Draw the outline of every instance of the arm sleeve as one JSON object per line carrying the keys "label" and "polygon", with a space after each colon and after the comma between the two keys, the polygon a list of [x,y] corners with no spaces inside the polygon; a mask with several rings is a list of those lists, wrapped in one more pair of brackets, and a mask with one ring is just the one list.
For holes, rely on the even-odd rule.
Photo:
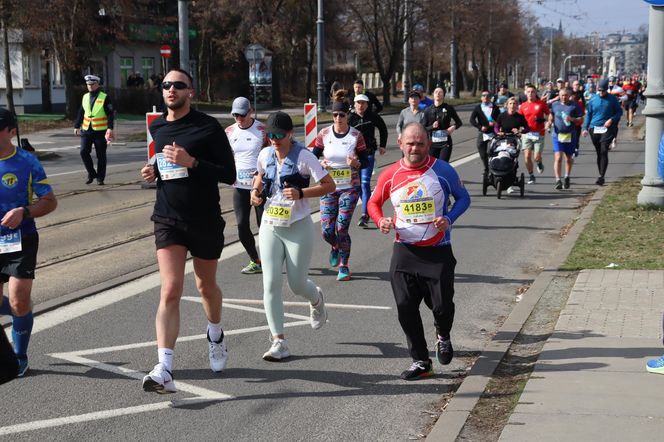
{"label": "arm sleeve", "polygon": [[360,162],[360,169],[366,168],[368,165],[368,155],[367,146],[363,135],[358,131],[358,135],[356,140],[356,144],[355,151],[357,155]]}
{"label": "arm sleeve", "polygon": [[208,139],[211,146],[216,146],[211,151],[211,160],[198,159],[199,165],[193,170],[197,173],[204,174],[210,176],[214,176],[217,181],[227,184],[233,184],[236,180],[236,171],[233,152],[225,132],[221,126],[217,123],[218,127]]}
{"label": "arm sleeve", "polygon": [[588,104],[586,108],[586,112],[585,119],[583,125],[584,130],[589,130],[590,123],[592,119],[593,110],[592,107],[592,102],[588,102]]}
{"label": "arm sleeve", "polygon": [[470,116],[469,122],[471,125],[479,130],[481,126],[478,120],[478,107],[474,108]]}
{"label": "arm sleeve", "polygon": [[79,129],[81,126],[83,121],[84,113],[83,108],[84,107],[80,106],[78,112],[74,125],[74,128]]}
{"label": "arm sleeve", "polygon": [[374,107],[374,112],[378,113],[382,111],[383,110],[383,106],[377,98],[378,97],[374,94],[373,93],[371,99],[370,97],[371,103]]}
{"label": "arm sleeve", "polygon": [[450,115],[454,122],[456,129],[460,128],[463,124],[462,121],[458,115],[458,114],[454,108],[450,106]]}
{"label": "arm sleeve", "polygon": [[471,199],[469,194],[455,169],[451,166],[449,166],[447,178],[450,188],[450,192],[454,198],[454,203],[452,206],[450,211],[446,215],[451,225],[469,208]]}
{"label": "arm sleeve", "polygon": [[379,225],[380,220],[384,217],[382,206],[389,197],[391,180],[388,183],[388,174],[385,170],[379,177],[375,188],[367,204],[368,213],[376,225]]}
{"label": "arm sleeve", "polygon": [[380,115],[374,114],[374,125],[378,128],[379,132],[379,147],[386,147],[388,135],[388,130],[386,125],[383,119]]}
{"label": "arm sleeve", "polygon": [[436,120],[434,115],[432,115],[432,112],[428,106],[423,112],[423,125],[428,132],[431,132],[433,129],[433,124]]}
{"label": "arm sleeve", "polygon": [[403,125],[404,121],[403,110],[399,115],[398,121],[396,126],[396,130],[397,134],[401,134],[401,132]]}
{"label": "arm sleeve", "polygon": [[613,111],[614,110],[613,114],[611,118],[613,120],[613,124],[615,125],[619,123],[620,118],[622,117],[623,111],[619,101],[616,99],[613,106],[614,107]]}
{"label": "arm sleeve", "polygon": [[112,130],[114,127],[114,122],[115,112],[113,104],[109,95],[107,95],[104,101],[104,110],[107,116],[107,124],[108,128]]}

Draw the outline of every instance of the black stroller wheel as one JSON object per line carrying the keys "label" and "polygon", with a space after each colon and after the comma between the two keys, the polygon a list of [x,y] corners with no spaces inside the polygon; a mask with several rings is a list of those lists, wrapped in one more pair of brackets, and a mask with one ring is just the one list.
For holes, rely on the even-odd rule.
{"label": "black stroller wheel", "polygon": [[503,185],[502,180],[500,180],[500,179],[496,181],[496,185],[497,197],[499,199],[501,199],[502,193],[503,188],[502,190]]}
{"label": "black stroller wheel", "polygon": [[524,173],[521,173],[520,182],[520,186],[519,184],[520,190],[520,196],[523,197],[524,197],[525,189],[525,177]]}
{"label": "black stroller wheel", "polygon": [[488,175],[487,173],[483,173],[482,176],[482,192],[483,196],[486,196],[487,195],[488,181]]}

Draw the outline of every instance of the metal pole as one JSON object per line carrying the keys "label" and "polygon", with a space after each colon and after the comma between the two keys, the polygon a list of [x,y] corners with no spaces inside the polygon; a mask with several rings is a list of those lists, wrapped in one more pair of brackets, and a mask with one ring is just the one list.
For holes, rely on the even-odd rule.
{"label": "metal pole", "polygon": [[318,0],[318,15],[316,25],[317,23],[317,81],[318,103],[318,107],[319,111],[324,112],[326,111],[325,106],[325,85],[324,50],[324,0]]}
{"label": "metal pole", "polygon": [[553,63],[553,28],[551,28],[550,33],[550,41],[549,62],[549,70],[548,81],[552,81]]}
{"label": "metal pole", "polygon": [[645,175],[641,182],[642,188],[637,198],[637,203],[641,205],[652,204],[659,206],[664,206],[664,182],[658,174],[658,148],[664,129],[664,6],[650,6],[649,18],[648,57],[648,85],[645,95],[647,97],[646,106],[643,112],[646,117],[645,158]]}
{"label": "metal pole", "polygon": [[539,33],[536,33],[536,44],[535,53],[536,51],[535,58],[535,72],[534,81],[537,88],[539,88]]}
{"label": "metal pole", "polygon": [[188,9],[186,0],[178,0],[178,11],[179,33],[180,66],[180,68],[189,71],[189,46],[188,23]]}
{"label": "metal pole", "polygon": [[258,118],[257,113],[257,94],[258,72],[258,64],[256,54],[256,47],[254,46],[252,50],[253,54],[253,58],[254,62],[253,61],[254,69],[254,85],[253,83],[254,89],[254,109],[255,115],[253,116],[257,119]]}
{"label": "metal pole", "polygon": [[450,78],[451,98],[458,98],[457,75],[457,44],[455,36],[456,30],[455,23],[455,2],[456,1],[452,0],[451,9],[451,25],[452,33],[450,57],[450,67],[451,71],[450,74]]}
{"label": "metal pole", "polygon": [[410,47],[409,42],[410,38],[409,19],[409,1],[405,0],[404,5],[404,35],[403,58],[403,72],[402,77],[403,99],[404,103],[408,103],[408,97],[411,86],[410,83]]}

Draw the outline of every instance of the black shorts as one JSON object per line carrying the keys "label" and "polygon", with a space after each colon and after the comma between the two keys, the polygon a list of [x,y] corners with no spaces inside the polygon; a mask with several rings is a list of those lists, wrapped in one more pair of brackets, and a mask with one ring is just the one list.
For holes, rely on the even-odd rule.
{"label": "black shorts", "polygon": [[4,283],[8,281],[10,276],[25,279],[34,279],[39,241],[39,237],[37,233],[22,236],[22,251],[4,254],[0,254],[0,283]]}
{"label": "black shorts", "polygon": [[178,221],[153,218],[156,249],[160,249],[173,245],[181,245],[187,248],[193,257],[204,259],[218,259],[221,255],[224,245],[224,235],[225,221],[221,217],[217,220],[210,222],[191,222],[185,223]]}

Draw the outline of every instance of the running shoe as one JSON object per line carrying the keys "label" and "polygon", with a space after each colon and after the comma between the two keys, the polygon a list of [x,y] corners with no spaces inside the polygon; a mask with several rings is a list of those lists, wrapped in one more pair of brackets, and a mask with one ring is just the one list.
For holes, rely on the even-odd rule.
{"label": "running shoe", "polygon": [[563,184],[561,180],[559,179],[557,179],[554,188],[555,190],[559,190],[563,189]]}
{"label": "running shoe", "polygon": [[602,176],[598,177],[595,183],[597,185],[604,185],[605,181],[604,177],[600,177]]}
{"label": "running shoe", "polygon": [[316,287],[317,291],[319,295],[319,300],[316,305],[310,304],[310,311],[311,327],[316,330],[321,328],[327,321],[327,317],[328,317],[324,302],[323,293],[320,287]]}
{"label": "running shoe", "polygon": [[248,265],[241,270],[241,273],[246,274],[253,274],[262,273],[262,269],[261,264],[258,263],[252,260],[251,260]]}
{"label": "running shoe", "polygon": [[226,367],[228,356],[225,340],[223,338],[218,342],[211,342],[208,331],[207,338],[209,346],[209,363],[210,367],[213,372],[219,372],[223,371]]}
{"label": "running shoe", "polygon": [[278,362],[286,358],[290,357],[290,353],[288,347],[286,339],[274,339],[270,348],[263,356],[263,360],[274,362]]}
{"label": "running shoe", "polygon": [[537,170],[539,174],[542,174],[544,170],[544,166],[542,162],[540,161],[539,160],[536,164]]}
{"label": "running shoe", "polygon": [[452,361],[453,357],[453,347],[450,339],[444,339],[439,335],[437,336],[436,351],[436,356],[439,363],[443,365],[448,365]]}
{"label": "running shoe", "polygon": [[510,186],[509,188],[508,186],[507,192],[508,194],[512,194],[520,190],[519,189],[517,186]]}
{"label": "running shoe", "polygon": [[413,361],[409,369],[401,373],[400,378],[406,380],[415,380],[433,376],[434,372],[432,366],[432,360],[426,361]]}
{"label": "running shoe", "polygon": [[368,215],[362,215],[359,220],[358,222],[358,226],[361,227],[366,228],[368,227],[368,223],[367,225],[369,219]]}
{"label": "running shoe", "polygon": [[143,378],[143,387],[144,391],[162,393],[171,393],[176,392],[176,386],[171,372],[165,368],[162,363],[158,363],[148,375]]}
{"label": "running shoe", "polygon": [[610,145],[609,148],[609,150],[612,150],[616,148],[617,144],[615,138]]}
{"label": "running shoe", "polygon": [[570,187],[570,177],[565,177],[564,179],[563,188],[565,189],[569,189]]}
{"label": "running shoe", "polygon": [[27,358],[17,358],[18,364],[18,377],[24,377],[29,368],[28,361],[28,359]]}
{"label": "running shoe", "polygon": [[339,250],[337,249],[331,249],[329,257],[329,263],[331,267],[337,267],[339,264]]}
{"label": "running shoe", "polygon": [[348,266],[339,266],[338,274],[337,277],[337,281],[347,281],[351,279],[351,275]]}
{"label": "running shoe", "polygon": [[529,180],[528,180],[527,184],[534,184],[536,181],[535,175],[534,174],[530,174],[529,176]]}
{"label": "running shoe", "polygon": [[647,372],[658,374],[664,374],[664,356],[663,356],[658,359],[650,360],[647,362],[646,367]]}

